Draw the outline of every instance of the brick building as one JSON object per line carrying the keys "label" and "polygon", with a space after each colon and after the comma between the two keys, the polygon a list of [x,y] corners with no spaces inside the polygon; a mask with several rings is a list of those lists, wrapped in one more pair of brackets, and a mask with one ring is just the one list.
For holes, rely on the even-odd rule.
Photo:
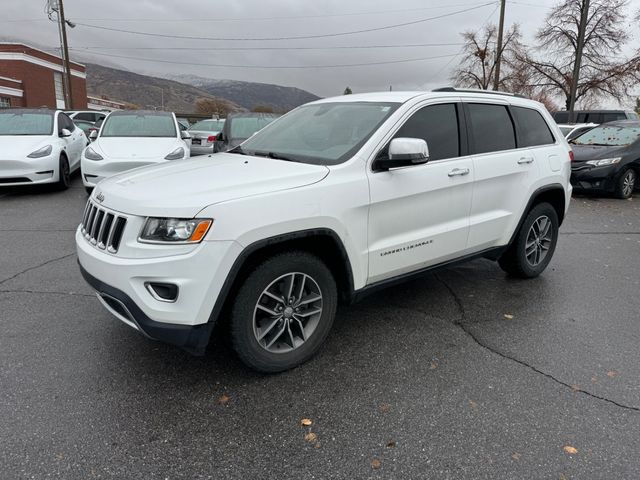
{"label": "brick building", "polygon": [[72,106],[65,107],[63,91],[63,62],[60,57],[23,44],[13,43],[0,43],[0,107],[40,107],[78,109],[87,109],[86,75],[85,66],[71,61],[71,80]]}

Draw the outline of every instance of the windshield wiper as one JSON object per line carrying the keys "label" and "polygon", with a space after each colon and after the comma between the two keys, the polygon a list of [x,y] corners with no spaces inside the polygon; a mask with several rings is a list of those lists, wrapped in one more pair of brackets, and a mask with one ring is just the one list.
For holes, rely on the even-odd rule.
{"label": "windshield wiper", "polygon": [[228,153],[232,153],[242,155],[248,155],[241,147],[240,145],[237,146],[227,152]]}
{"label": "windshield wiper", "polygon": [[299,160],[280,154],[276,152],[259,152],[255,151],[252,155],[266,157],[268,158],[294,162],[299,162]]}

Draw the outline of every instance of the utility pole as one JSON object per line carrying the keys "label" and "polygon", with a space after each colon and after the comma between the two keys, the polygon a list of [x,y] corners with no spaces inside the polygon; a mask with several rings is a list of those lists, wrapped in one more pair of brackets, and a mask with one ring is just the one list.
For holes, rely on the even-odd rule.
{"label": "utility pole", "polygon": [[575,122],[575,114],[574,112],[581,65],[585,35],[588,19],[590,0],[582,0],[581,15],[577,41],[576,48],[576,56],[573,70],[572,81],[570,88],[569,103],[569,122]]}
{"label": "utility pole", "polygon": [[506,0],[501,0],[500,14],[498,34],[496,55],[495,74],[493,90],[498,91],[499,89],[500,76],[500,72],[503,49],[503,40],[504,24],[505,14]]}
{"label": "utility pole", "polygon": [[63,0],[49,0],[48,4],[49,12],[54,11],[57,13],[57,18],[61,44],[61,50],[63,62],[63,89],[65,101],[65,107],[69,109],[73,108],[72,103],[72,94],[71,71],[68,48],[66,29],[67,23],[72,29],[75,25],[65,20],[63,2]]}

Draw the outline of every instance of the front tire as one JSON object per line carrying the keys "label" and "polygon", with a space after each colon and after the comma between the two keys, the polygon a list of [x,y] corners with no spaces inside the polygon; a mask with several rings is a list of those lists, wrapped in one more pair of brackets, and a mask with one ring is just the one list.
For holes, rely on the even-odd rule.
{"label": "front tire", "polygon": [[69,188],[71,182],[70,177],[70,169],[68,160],[66,156],[62,153],[59,160],[59,178],[54,187],[58,190],[65,190]]}
{"label": "front tire", "polygon": [[615,196],[620,199],[627,199],[631,197],[636,186],[637,180],[637,174],[633,168],[627,168],[618,179],[616,183],[615,190]]}
{"label": "front tire", "polygon": [[246,277],[233,303],[231,319],[231,335],[234,348],[242,361],[251,368],[260,372],[273,373],[288,370],[305,362],[316,353],[326,338],[334,321],[337,304],[337,287],[331,271],[319,258],[307,252],[294,251],[275,256],[264,261]]}
{"label": "front tire", "polygon": [[512,244],[498,261],[501,268],[510,275],[522,278],[535,278],[545,270],[551,259],[556,247],[558,236],[559,223],[556,211],[549,203],[540,203],[530,210],[521,226]]}

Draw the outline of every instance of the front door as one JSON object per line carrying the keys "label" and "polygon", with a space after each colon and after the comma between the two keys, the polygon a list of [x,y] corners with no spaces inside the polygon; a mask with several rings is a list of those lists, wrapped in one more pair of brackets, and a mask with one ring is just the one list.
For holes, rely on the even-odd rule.
{"label": "front door", "polygon": [[453,102],[425,106],[415,109],[392,138],[404,137],[426,139],[430,152],[430,160],[424,164],[378,172],[369,169],[370,203],[368,230],[369,258],[369,284],[440,263],[461,255],[466,248],[474,173],[471,157],[467,156],[466,137],[460,104]]}

